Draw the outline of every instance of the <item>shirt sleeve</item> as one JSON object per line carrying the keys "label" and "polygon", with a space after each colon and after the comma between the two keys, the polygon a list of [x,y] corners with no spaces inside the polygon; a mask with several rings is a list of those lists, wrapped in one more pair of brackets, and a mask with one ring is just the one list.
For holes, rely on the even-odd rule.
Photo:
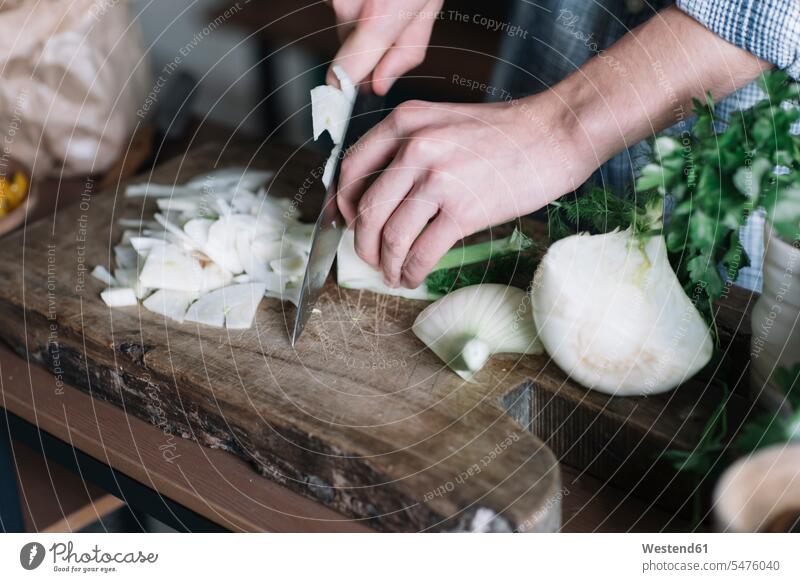
{"label": "shirt sleeve", "polygon": [[800,79],[800,0],[677,0],[676,4],[679,9],[725,40],[784,70],[795,79]]}

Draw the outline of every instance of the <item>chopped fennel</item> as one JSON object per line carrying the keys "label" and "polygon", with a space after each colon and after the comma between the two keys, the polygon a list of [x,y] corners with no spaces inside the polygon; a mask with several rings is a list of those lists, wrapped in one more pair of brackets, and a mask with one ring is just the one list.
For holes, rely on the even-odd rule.
{"label": "chopped fennel", "polygon": [[338,65],[334,65],[332,69],[339,82],[341,91],[350,102],[354,101],[356,96],[356,88],[347,74],[342,67]]}
{"label": "chopped fennel", "polygon": [[225,324],[228,329],[246,329],[250,328],[255,317],[256,311],[261,300],[264,296],[266,289],[266,283],[247,283],[224,288],[216,292],[222,294],[224,300]]}
{"label": "chopped fennel", "polygon": [[342,148],[341,144],[335,145],[326,161],[321,180],[325,188],[329,188],[333,179],[337,161],[342,152]]}
{"label": "chopped fennel", "polygon": [[246,329],[251,327],[258,306],[266,290],[266,285],[262,283],[244,283],[221,288],[204,295],[191,305],[185,315],[185,321],[194,322],[216,327],[222,327],[223,322],[228,329]]}
{"label": "chopped fennel", "polygon": [[191,303],[197,299],[197,294],[189,292],[166,289],[160,289],[145,299],[141,304],[150,311],[176,321],[182,322]]}
{"label": "chopped fennel", "polygon": [[202,296],[189,307],[185,314],[183,321],[197,323],[213,327],[224,327],[225,315],[224,306],[224,302],[221,297],[215,296],[212,292]]}
{"label": "chopped fennel", "polygon": [[135,295],[139,300],[145,297],[150,293],[150,289],[140,283],[137,270],[133,268],[129,268],[125,269],[115,269],[115,277],[120,285],[129,287],[133,289]]}
{"label": "chopped fennel", "polygon": [[496,284],[481,284],[458,289],[438,300],[422,311],[416,319],[412,327],[414,334],[454,371],[467,381],[472,381],[474,376],[485,364],[492,355],[500,353],[540,354],[544,351],[537,337],[536,328],[529,313],[527,294],[519,288]]}
{"label": "chopped fennel", "polygon": [[236,275],[242,273],[243,269],[236,246],[239,226],[236,215],[221,216],[209,228],[206,242],[201,249],[209,258],[221,267]]}
{"label": "chopped fennel", "polygon": [[115,277],[104,267],[98,264],[91,273],[92,276],[102,282],[106,285],[110,287],[118,286]]}
{"label": "chopped fennel", "polygon": [[120,219],[129,230],[124,233],[122,242],[114,248],[116,266],[113,275],[103,267],[96,267],[94,276],[110,287],[101,294],[109,306],[136,305],[141,299],[144,309],[178,322],[186,321],[243,330],[251,325],[261,298],[266,296],[297,303],[302,278],[308,258],[313,227],[296,222],[292,202],[268,197],[263,186],[272,176],[272,172],[227,168],[199,176],[182,185],[141,184],[129,187],[126,194],[133,197],[154,195],[160,211],[150,220]]}
{"label": "chopped fennel", "polygon": [[210,219],[201,217],[188,220],[184,225],[184,232],[198,248],[203,248],[208,241],[209,231],[214,221]]}
{"label": "chopped fennel", "polygon": [[138,301],[133,289],[126,287],[110,287],[101,292],[101,299],[110,307],[124,307],[137,305]]}
{"label": "chopped fennel", "polygon": [[341,154],[343,140],[347,122],[350,116],[356,96],[356,91],[352,82],[341,67],[335,65],[333,69],[341,88],[325,85],[317,86],[311,90],[311,97],[313,136],[315,142],[326,130],[333,141],[334,146],[326,162],[323,173],[322,180],[323,185],[328,188],[332,180],[336,161]]}
{"label": "chopped fennel", "polygon": [[190,195],[196,195],[199,189],[176,185],[161,185],[153,183],[130,184],[126,189],[125,196],[130,198],[145,197],[155,197],[153,198]]}
{"label": "chopped fennel", "polygon": [[130,185],[126,189],[125,193],[126,197],[165,197],[170,198],[186,196],[190,197],[194,196],[219,192],[228,192],[237,187],[247,190],[256,191],[270,181],[274,174],[272,171],[249,169],[232,167],[217,170],[200,175],[183,184],[162,185],[150,182]]}
{"label": "chopped fennel", "polygon": [[123,231],[121,239],[120,244],[124,245],[129,244],[132,239],[140,234],[140,233],[134,231],[129,229]]}
{"label": "chopped fennel", "polygon": [[164,245],[150,250],[139,277],[141,284],[148,288],[173,290],[199,293],[206,287],[221,286],[227,283],[232,277],[228,272],[215,270],[211,265],[207,265],[208,273],[202,265],[198,257],[174,245]]}
{"label": "chopped fennel", "polygon": [[164,238],[143,237],[135,236],[130,238],[128,242],[136,251],[140,255],[146,255],[153,248],[157,246],[164,246],[168,243]]}
{"label": "chopped fennel", "polygon": [[326,130],[330,135],[332,140],[336,145],[341,144],[351,107],[351,103],[343,92],[338,88],[327,85],[316,86],[311,91],[313,136],[316,141]]}
{"label": "chopped fennel", "polygon": [[286,277],[302,277],[304,274],[307,261],[305,257],[301,255],[295,255],[269,261],[269,264],[273,271],[279,275]]}

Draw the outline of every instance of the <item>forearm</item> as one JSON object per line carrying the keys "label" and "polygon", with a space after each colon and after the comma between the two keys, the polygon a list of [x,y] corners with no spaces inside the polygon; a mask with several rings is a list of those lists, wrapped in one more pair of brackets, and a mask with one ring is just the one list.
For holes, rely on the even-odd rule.
{"label": "forearm", "polygon": [[679,10],[673,7],[658,14],[638,28],[630,32],[608,50],[593,58],[577,71],[553,88],[556,97],[564,104],[567,121],[572,124],[577,148],[582,149],[581,154],[592,158],[595,165],[600,165],[616,153],[665,128],[688,119],[692,114],[692,98],[702,98],[709,91],[715,99],[724,97],[753,80],[771,65],[725,41]]}

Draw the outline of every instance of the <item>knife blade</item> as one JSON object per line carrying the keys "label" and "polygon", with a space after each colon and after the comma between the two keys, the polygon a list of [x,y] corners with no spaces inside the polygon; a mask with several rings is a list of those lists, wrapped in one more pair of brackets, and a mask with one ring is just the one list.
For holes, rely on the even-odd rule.
{"label": "knife blade", "polygon": [[[315,305],[321,294],[334,260],[342,234],[346,226],[339,211],[336,198],[341,164],[344,155],[339,155],[336,160],[331,182],[326,191],[321,212],[315,226],[307,265],[303,280],[290,343],[295,345],[313,311]],[[371,82],[366,82],[359,87],[344,134],[341,152],[345,153],[353,145],[373,126],[382,118],[384,110],[384,99],[376,95],[371,88]]]}

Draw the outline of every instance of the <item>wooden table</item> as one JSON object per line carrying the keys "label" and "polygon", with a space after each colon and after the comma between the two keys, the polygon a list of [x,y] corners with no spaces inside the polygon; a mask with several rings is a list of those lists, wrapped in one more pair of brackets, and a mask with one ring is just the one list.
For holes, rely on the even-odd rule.
{"label": "wooden table", "polygon": [[[162,497],[169,512],[177,506],[227,529],[272,530],[378,529],[408,531],[489,529],[504,530],[552,530],[561,522],[570,531],[682,528],[684,524],[629,493],[643,477],[658,478],[664,470],[651,455],[668,444],[691,448],[705,421],[704,412],[716,404],[714,393],[698,385],[684,387],[662,398],[615,399],[587,391],[569,381],[545,358],[497,359],[481,374],[478,385],[463,385],[406,331],[421,306],[408,302],[330,288],[328,309],[345,317],[311,320],[297,352],[290,349],[286,335],[292,312],[274,301],[262,304],[255,331],[238,335],[166,322],[138,309],[109,311],[96,298],[101,286],[85,280],[77,289],[79,248],[87,265],[108,264],[109,249],[121,234],[111,219],[138,209],[108,192],[60,215],[55,226],[35,225],[0,252],[0,275],[8,282],[0,292],[1,337],[27,362],[3,354],[3,407]],[[308,154],[275,147],[230,144],[208,146],[159,169],[151,179],[160,183],[178,182],[217,165],[255,164],[279,169],[274,192],[291,196],[320,160]],[[409,369],[379,374],[342,365],[338,352],[368,361],[396,356],[410,362]],[[54,243],[60,266],[49,280],[48,255]],[[48,291],[52,282],[57,304],[51,321]],[[562,462],[560,472],[554,456],[536,435],[549,442]],[[463,473],[489,457],[482,471]],[[40,364],[58,375],[57,381],[35,366]],[[625,493],[603,483],[608,480],[622,484]],[[6,367],[16,372],[14,381],[5,381]],[[620,463],[618,454],[630,447]]]}
{"label": "wooden table", "polygon": [[[163,449],[167,439],[162,430],[72,386],[62,386],[62,394],[56,394],[56,381],[49,372],[0,346],[0,402],[5,411],[37,427],[40,431],[97,460],[109,470],[102,480],[108,490],[142,512],[153,515],[181,530],[214,530],[214,526],[233,531],[310,532],[347,532],[372,531],[364,521],[347,518],[260,476],[243,460],[232,454],[209,448],[187,439],[174,439],[175,448]],[[562,532],[685,531],[686,523],[638,498],[571,468],[561,467],[566,494],[562,501],[563,521]],[[89,475],[87,463],[70,463],[70,468],[88,482],[99,475]],[[153,493],[146,498],[131,489],[124,476]],[[49,451],[45,445],[35,442],[31,446],[38,451]],[[58,470],[58,462],[49,459],[49,471]],[[203,519],[190,521],[186,517],[188,511]],[[60,502],[57,493],[50,503]],[[92,507],[99,515],[103,509]]]}
{"label": "wooden table", "polygon": [[[260,476],[245,462],[234,455],[206,447],[187,439],[171,438],[157,427],[126,413],[120,408],[68,385],[57,386],[54,375],[4,348],[0,348],[0,368],[2,375],[2,406],[7,411],[135,481],[163,497],[161,504],[151,502],[139,509],[170,522],[169,513],[175,513],[170,501],[177,503],[225,529],[253,531],[366,531],[365,526],[310,501]],[[135,505],[125,492],[125,484],[111,491]]]}

